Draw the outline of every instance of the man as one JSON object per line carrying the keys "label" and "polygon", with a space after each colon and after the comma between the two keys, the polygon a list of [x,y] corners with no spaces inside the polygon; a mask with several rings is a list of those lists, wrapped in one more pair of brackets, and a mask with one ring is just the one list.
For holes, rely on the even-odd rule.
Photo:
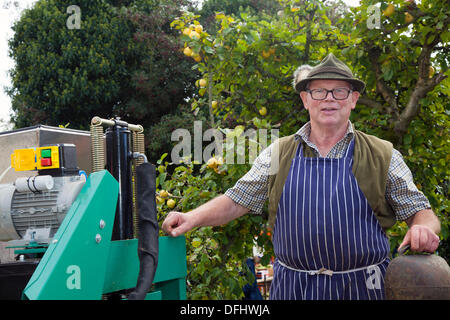
{"label": "man", "polygon": [[310,121],[295,134],[278,140],[260,154],[249,172],[238,181],[235,186],[222,195],[188,213],[170,212],[163,224],[163,229],[172,236],[178,236],[195,227],[222,225],[248,212],[261,213],[265,200],[269,198],[269,225],[273,227],[273,241],[275,256],[274,277],[270,290],[270,299],[384,299],[384,274],[388,264],[389,242],[385,232],[398,220],[406,220],[409,228],[401,246],[409,244],[412,250],[432,252],[437,249],[439,242],[440,223],[430,208],[429,202],[413,183],[412,176],[398,151],[392,148],[392,144],[354,129],[348,118],[366,84],[354,78],[350,69],[331,53],[318,65],[310,70],[306,77],[295,77],[295,86],[310,117]]}

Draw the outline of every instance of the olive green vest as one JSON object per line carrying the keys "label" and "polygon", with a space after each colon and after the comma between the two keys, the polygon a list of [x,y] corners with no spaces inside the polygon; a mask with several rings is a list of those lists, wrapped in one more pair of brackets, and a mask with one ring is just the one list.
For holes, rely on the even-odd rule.
{"label": "olive green vest", "polygon": [[[358,184],[375,214],[381,226],[385,231],[394,225],[396,220],[395,215],[391,207],[387,202],[385,198],[386,183],[389,165],[391,160],[393,147],[391,143],[368,134],[355,130],[355,141],[352,172],[357,180]],[[281,196],[290,168],[292,160],[295,156],[298,144],[303,139],[295,139],[295,134],[278,139],[275,143],[272,152],[271,166],[269,176],[269,186],[268,190],[269,204],[269,227],[273,229],[275,222],[277,210]],[[304,142],[302,143],[305,157],[315,157],[312,149]],[[278,159],[275,157],[279,155]]]}

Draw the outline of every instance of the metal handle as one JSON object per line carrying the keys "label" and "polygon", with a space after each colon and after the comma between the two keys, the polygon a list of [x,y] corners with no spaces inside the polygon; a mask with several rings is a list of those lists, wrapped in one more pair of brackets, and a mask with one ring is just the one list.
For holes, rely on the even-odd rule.
{"label": "metal handle", "polygon": [[[398,255],[405,255],[405,253],[409,248],[410,250],[410,244],[407,244],[401,247],[397,250]],[[423,252],[423,254],[431,254],[433,253],[427,252]],[[439,241],[439,245],[438,248],[441,244],[441,241]],[[436,254],[437,250],[437,248],[435,252]]]}
{"label": "metal handle", "polygon": [[118,125],[126,127],[131,131],[138,132],[143,132],[144,130],[142,126],[143,125],[140,125],[130,124],[126,122],[119,119],[110,119],[112,120],[103,119],[97,116],[96,116],[92,118],[91,123],[93,126],[97,126],[112,127],[116,125]]}
{"label": "metal handle", "polygon": [[410,249],[410,245],[408,244],[405,245],[401,247],[397,250],[399,256],[400,255],[404,255],[407,250]]}

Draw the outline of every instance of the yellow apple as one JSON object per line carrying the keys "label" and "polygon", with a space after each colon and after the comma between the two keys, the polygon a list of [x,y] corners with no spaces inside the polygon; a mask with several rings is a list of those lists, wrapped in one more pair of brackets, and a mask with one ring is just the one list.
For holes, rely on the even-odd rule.
{"label": "yellow apple", "polygon": [[212,103],[212,108],[215,109],[216,108],[218,104],[217,101],[213,100],[215,101],[212,101],[211,105]]}
{"label": "yellow apple", "polygon": [[192,30],[189,28],[185,28],[182,33],[185,35],[190,36],[190,34]]}
{"label": "yellow apple", "polygon": [[156,196],[156,200],[157,204],[164,204],[165,202],[166,201],[162,198],[158,196]]}
{"label": "yellow apple", "polygon": [[183,52],[185,55],[190,57],[191,55],[192,57],[193,52],[191,48],[190,47],[186,47]]}
{"label": "yellow apple", "polygon": [[196,62],[201,62],[202,59],[200,55],[198,54],[193,54],[192,57]]}
{"label": "yellow apple", "polygon": [[194,38],[196,39],[200,39],[200,35],[199,33],[195,31],[191,31],[190,35],[189,35],[191,39]]}
{"label": "yellow apple", "polygon": [[429,69],[429,78],[432,78],[434,76],[435,72],[435,68],[432,66],[430,66]]}
{"label": "yellow apple", "polygon": [[204,79],[200,79],[199,82],[199,86],[202,88],[206,87],[207,83],[208,82]]}
{"label": "yellow apple", "polygon": [[167,200],[167,206],[171,209],[175,207],[176,203],[176,201],[172,199],[168,199],[170,200]]}
{"label": "yellow apple", "polygon": [[268,58],[270,57],[271,53],[268,51],[263,50],[262,53],[263,58],[267,59]]}
{"label": "yellow apple", "polygon": [[165,190],[160,190],[159,196],[162,198],[167,198],[168,196],[168,192]]}
{"label": "yellow apple", "polygon": [[414,18],[410,13],[406,12],[405,13],[405,23],[409,24],[410,23],[414,20]]}
{"label": "yellow apple", "polygon": [[203,30],[203,29],[202,25],[196,25],[194,30],[198,33],[200,34]]}
{"label": "yellow apple", "polygon": [[391,2],[383,12],[384,15],[388,17],[392,15],[394,13],[395,9],[394,5]]}
{"label": "yellow apple", "polygon": [[209,168],[216,169],[218,165],[217,159],[214,157],[210,158],[207,162],[207,165]]}
{"label": "yellow apple", "polygon": [[259,112],[261,116],[265,116],[267,114],[267,110],[266,107],[261,107],[263,108],[259,109]]}

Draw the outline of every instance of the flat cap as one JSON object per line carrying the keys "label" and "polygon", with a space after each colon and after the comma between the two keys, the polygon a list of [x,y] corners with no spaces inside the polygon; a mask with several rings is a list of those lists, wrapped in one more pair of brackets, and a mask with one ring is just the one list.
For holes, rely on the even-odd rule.
{"label": "flat cap", "polygon": [[343,80],[351,83],[354,89],[359,92],[363,92],[366,84],[362,81],[354,77],[352,72],[348,66],[340,60],[331,53],[325,58],[319,64],[311,69],[306,77],[302,79],[295,84],[295,88],[297,92],[305,91],[307,86],[308,82],[315,80]]}

